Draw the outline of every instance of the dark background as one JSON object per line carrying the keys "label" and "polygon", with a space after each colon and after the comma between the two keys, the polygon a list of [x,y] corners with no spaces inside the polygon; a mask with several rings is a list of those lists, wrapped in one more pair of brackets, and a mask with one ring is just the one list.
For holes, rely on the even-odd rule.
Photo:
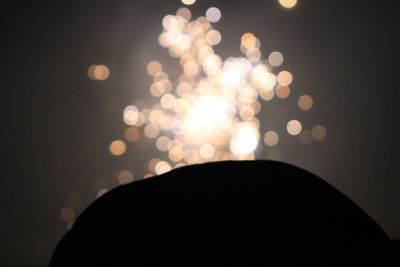
{"label": "dark background", "polygon": [[[123,157],[112,157],[107,150],[109,142],[123,136],[122,109],[138,98],[152,101],[146,91],[152,80],[146,73],[146,64],[155,58],[173,69],[178,65],[158,44],[157,39],[162,29],[161,20],[166,14],[173,14],[182,4],[178,1],[115,1],[19,2],[15,1],[3,2],[0,9],[1,45],[1,98],[0,254],[0,265],[8,264],[45,265],[54,247],[66,230],[66,224],[60,220],[59,210],[66,205],[66,197],[72,193],[79,195],[82,200],[81,210],[97,197],[92,184],[109,179],[113,173],[122,169],[131,169],[138,176],[145,174],[142,166],[157,152],[148,145],[129,145],[128,152]],[[268,103],[260,120],[268,127],[279,130],[282,138],[278,148],[282,154],[282,160],[299,166],[318,174],[352,199],[377,221],[391,238],[400,238],[400,183],[398,175],[399,113],[400,36],[397,24],[400,9],[395,1],[357,0],[336,1],[300,0],[295,8],[290,10],[283,9],[276,0],[216,1],[198,0],[197,4],[189,7],[195,17],[204,14],[208,7],[216,6],[222,10],[222,20],[214,25],[222,34],[222,43],[215,49],[224,59],[228,56],[240,56],[240,37],[245,32],[252,32],[261,40],[263,56],[277,49],[285,55],[284,67],[292,72],[295,78],[290,98],[284,101],[278,100]],[[308,129],[317,124],[323,124],[328,130],[327,140],[306,145],[285,134],[285,122],[292,117],[298,118]],[[111,69],[111,77],[105,81],[91,81],[85,72],[90,64],[105,64]],[[316,104],[310,112],[301,112],[296,107],[296,98],[304,93],[312,95]],[[267,158],[269,153],[265,147],[258,157]]]}

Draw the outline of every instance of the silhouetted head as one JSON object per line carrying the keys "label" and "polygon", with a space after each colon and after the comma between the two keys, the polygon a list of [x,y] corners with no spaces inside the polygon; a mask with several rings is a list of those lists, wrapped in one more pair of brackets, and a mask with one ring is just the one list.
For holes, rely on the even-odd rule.
{"label": "silhouetted head", "polygon": [[153,263],[161,261],[172,263],[217,263],[266,263],[270,262],[295,263],[385,263],[384,249],[388,240],[386,235],[372,219],[348,198],[320,178],[304,170],[287,164],[269,161],[232,161],[189,166],[177,169],[165,174],[118,187],[98,199],[81,214],[72,228],[59,243],[51,261],[51,266],[68,266],[131,263]]}

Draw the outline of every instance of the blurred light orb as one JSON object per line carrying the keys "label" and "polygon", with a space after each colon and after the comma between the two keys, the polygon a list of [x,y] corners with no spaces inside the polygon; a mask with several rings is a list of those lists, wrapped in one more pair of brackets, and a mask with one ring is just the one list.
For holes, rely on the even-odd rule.
{"label": "blurred light orb", "polygon": [[264,142],[266,145],[271,147],[277,145],[279,141],[279,135],[274,131],[267,131],[264,136]]}
{"label": "blurred light orb", "polygon": [[207,20],[213,23],[214,23],[218,22],[221,18],[221,12],[218,8],[214,7],[210,7],[206,12],[206,16]]}
{"label": "blurred light orb", "polygon": [[287,126],[287,130],[289,134],[294,136],[299,134],[301,132],[302,128],[302,127],[301,123],[297,120],[292,120],[288,122]]}
{"label": "blurred light orb", "polygon": [[279,0],[279,2],[281,5],[282,6],[285,8],[292,8],[297,4],[297,0]]}
{"label": "blurred light orb", "polygon": [[290,92],[290,87],[286,86],[279,86],[275,89],[275,93],[278,98],[285,99],[289,97],[291,90]]}
{"label": "blurred light orb", "polygon": [[195,0],[181,0],[183,4],[188,5],[192,5],[197,1]]}
{"label": "blurred light orb", "polygon": [[164,161],[160,161],[156,164],[155,169],[155,173],[158,175],[160,175],[167,172],[171,170],[172,168],[169,164],[168,162]]}
{"label": "blurred light orb", "polygon": [[101,80],[101,81],[105,80],[109,77],[110,73],[110,71],[108,67],[104,65],[92,65],[88,68],[87,73],[90,79],[95,80]]}
{"label": "blurred light orb", "polygon": [[311,109],[313,105],[313,100],[311,96],[307,95],[303,95],[299,98],[298,103],[298,105],[300,109],[306,111]]}
{"label": "blurred light orb", "polygon": [[242,156],[244,156],[250,153],[254,152],[258,145],[259,135],[258,130],[253,127],[249,124],[243,123],[243,124],[238,126],[238,128],[235,133],[231,140],[230,144],[230,148],[233,154],[237,156],[242,159]]}
{"label": "blurred light orb", "polygon": [[130,183],[134,181],[133,173],[128,170],[122,170],[118,175],[118,181],[121,185]]}
{"label": "blurred light orb", "polygon": [[125,130],[125,139],[129,142],[137,142],[140,138],[141,134],[139,130],[135,127],[130,127]]}
{"label": "blurred light orb", "polygon": [[115,156],[119,156],[124,154],[126,150],[126,145],[124,141],[120,140],[114,140],[114,141],[110,143],[109,148],[110,153]]}
{"label": "blurred light orb", "polygon": [[210,144],[206,144],[202,145],[199,151],[201,157],[206,160],[209,160],[213,158],[215,154],[215,147]]}
{"label": "blurred light orb", "polygon": [[293,82],[293,78],[292,74],[288,71],[282,71],[278,73],[277,79],[279,84],[283,86],[288,86]]}
{"label": "blurred light orb", "polygon": [[104,188],[99,190],[98,191],[96,195],[98,199],[99,198],[104,195],[104,194],[108,192],[108,189]]}
{"label": "blurred light orb", "polygon": [[169,144],[171,140],[166,136],[159,136],[161,137],[157,138],[156,142],[156,146],[158,150],[163,151],[167,151],[169,147]]}
{"label": "blurred light orb", "polygon": [[211,30],[206,34],[206,38],[208,42],[212,45],[216,45],[220,43],[222,38],[220,32],[216,30]]}
{"label": "blurred light orb", "polygon": [[139,111],[137,107],[133,105],[129,105],[131,106],[127,106],[124,110],[123,117],[124,122],[128,125],[132,126],[136,124],[138,122],[139,118]]}
{"label": "blurred light orb", "polygon": [[147,66],[147,71],[149,75],[154,76],[161,72],[162,70],[162,65],[157,61],[151,61]]}
{"label": "blurred light orb", "polygon": [[60,218],[65,222],[71,222],[75,217],[75,211],[70,207],[63,207],[60,211]]}
{"label": "blurred light orb", "polygon": [[312,134],[310,130],[303,130],[299,135],[300,142],[304,144],[308,144],[312,143],[313,139],[313,138]]}
{"label": "blurred light orb", "polygon": [[176,15],[181,17],[187,20],[190,20],[192,15],[191,16],[191,11],[189,9],[185,7],[182,7],[177,10]]}
{"label": "blurred light orb", "polygon": [[277,51],[274,51],[269,55],[268,60],[271,65],[271,66],[278,67],[282,65],[284,60],[283,54]]}
{"label": "blurred light orb", "polygon": [[312,135],[316,141],[321,141],[325,139],[327,135],[327,131],[325,127],[321,125],[316,125],[312,130]]}

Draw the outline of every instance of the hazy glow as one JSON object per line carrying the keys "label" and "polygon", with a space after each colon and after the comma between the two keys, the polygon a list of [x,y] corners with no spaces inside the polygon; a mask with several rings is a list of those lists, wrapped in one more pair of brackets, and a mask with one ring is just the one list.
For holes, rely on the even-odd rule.
{"label": "hazy glow", "polygon": [[310,110],[312,108],[313,104],[313,100],[311,96],[307,95],[303,95],[299,98],[298,102],[299,108],[305,111]]}
{"label": "hazy glow", "polygon": [[269,131],[265,133],[264,138],[264,143],[268,146],[273,146],[277,145],[279,141],[279,137],[277,133],[274,131]]}

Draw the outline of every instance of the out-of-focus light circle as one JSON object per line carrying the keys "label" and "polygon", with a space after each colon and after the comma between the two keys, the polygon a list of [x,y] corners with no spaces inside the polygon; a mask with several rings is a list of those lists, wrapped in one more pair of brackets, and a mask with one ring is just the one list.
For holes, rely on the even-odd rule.
{"label": "out-of-focus light circle", "polygon": [[301,123],[297,120],[292,120],[288,122],[287,126],[287,130],[289,134],[294,136],[299,134],[301,132],[302,128],[302,127]]}
{"label": "out-of-focus light circle", "polygon": [[274,131],[269,131],[265,133],[264,138],[264,143],[268,146],[274,146],[278,144],[279,140],[279,135]]}
{"label": "out-of-focus light circle", "polygon": [[122,170],[118,175],[118,181],[121,185],[133,182],[134,178],[132,172],[131,172],[128,170]]}
{"label": "out-of-focus light circle", "polygon": [[75,216],[75,211],[70,207],[63,207],[60,211],[60,218],[65,222],[69,222],[73,220],[74,220]]}
{"label": "out-of-focus light circle", "polygon": [[181,0],[183,4],[188,5],[192,5],[197,1],[195,0]]}
{"label": "out-of-focus light circle", "polygon": [[176,15],[181,17],[187,20],[190,20],[191,18],[191,12],[188,8],[184,7],[182,7],[177,10]]}
{"label": "out-of-focus light circle", "polygon": [[95,74],[94,73],[97,66],[98,65],[92,65],[88,67],[87,72],[88,77],[92,80],[96,80]]}
{"label": "out-of-focus light circle", "polygon": [[257,41],[256,37],[251,33],[246,33],[242,35],[241,39],[241,43],[245,48],[249,48],[255,46]]}
{"label": "out-of-focus light circle", "polygon": [[279,0],[279,2],[283,7],[288,8],[292,8],[297,4],[297,0]]}
{"label": "out-of-focus light circle", "polygon": [[160,102],[163,108],[168,109],[170,109],[174,107],[176,99],[174,95],[170,94],[166,94],[162,96]]}
{"label": "out-of-focus light circle", "polygon": [[312,108],[313,104],[313,100],[311,96],[307,95],[303,95],[299,98],[298,103],[299,108],[305,111],[306,111]]}
{"label": "out-of-focus light circle", "polygon": [[172,161],[177,162],[181,161],[183,159],[184,155],[184,154],[183,150],[181,146],[173,146],[169,151],[169,157]]}
{"label": "out-of-focus light circle", "polygon": [[104,194],[108,192],[108,189],[104,188],[102,189],[101,189],[97,192],[96,197],[99,198],[104,195]]}
{"label": "out-of-focus light circle", "polygon": [[125,137],[128,142],[135,142],[139,140],[141,135],[139,130],[137,128],[133,127],[130,127],[125,130]]}
{"label": "out-of-focus light circle", "polygon": [[292,74],[288,71],[282,71],[278,74],[277,79],[279,84],[283,86],[288,86],[292,83],[293,79],[293,78]]}
{"label": "out-of-focus light circle", "polygon": [[149,124],[145,126],[144,131],[145,136],[151,139],[152,139],[156,138],[159,134],[159,129],[152,124]]}
{"label": "out-of-focus light circle", "polygon": [[275,89],[275,93],[278,98],[285,99],[290,95],[290,87],[286,86],[279,86]]}
{"label": "out-of-focus light circle", "polygon": [[316,141],[321,141],[325,139],[327,135],[327,131],[325,127],[321,125],[316,125],[312,130],[312,135]]}
{"label": "out-of-focus light circle", "polygon": [[210,7],[206,12],[206,16],[207,20],[214,23],[219,21],[221,18],[221,12],[218,8],[214,7]]}
{"label": "out-of-focus light circle", "polygon": [[109,150],[111,154],[115,156],[119,156],[125,153],[126,149],[126,145],[124,141],[120,140],[114,140],[109,146]]}
{"label": "out-of-focus light circle", "polygon": [[172,169],[170,165],[165,161],[160,161],[156,164],[155,169],[155,173],[158,175],[160,175],[169,171]]}
{"label": "out-of-focus light circle", "polygon": [[171,139],[165,136],[159,136],[161,137],[157,138],[156,142],[156,146],[158,150],[163,151],[167,151],[169,147],[170,140]]}
{"label": "out-of-focus light circle", "polygon": [[161,160],[157,158],[154,158],[152,159],[148,162],[148,167],[149,171],[155,173],[155,168],[156,164]]}
{"label": "out-of-focus light circle", "polygon": [[300,142],[304,144],[308,144],[312,143],[313,139],[313,138],[312,134],[310,130],[303,130],[300,134],[299,136]]}
{"label": "out-of-focus light circle", "polygon": [[105,80],[109,77],[110,73],[110,71],[108,67],[104,65],[99,65],[95,67],[94,72],[94,76],[97,80],[101,80],[101,81]]}
{"label": "out-of-focus light circle", "polygon": [[157,61],[151,61],[147,66],[147,71],[149,75],[154,76],[162,71],[162,65]]}
{"label": "out-of-focus light circle", "polygon": [[128,106],[124,109],[123,119],[124,121],[127,125],[134,125],[138,122],[139,118],[139,112],[136,106],[132,105]]}
{"label": "out-of-focus light circle", "polygon": [[222,39],[220,32],[216,30],[211,30],[207,33],[206,37],[207,41],[212,45],[216,45],[220,43],[221,41],[221,37]]}
{"label": "out-of-focus light circle", "polygon": [[213,158],[215,154],[215,147],[210,144],[205,144],[201,146],[199,152],[201,157],[206,160],[209,160]]}
{"label": "out-of-focus light circle", "polygon": [[279,51],[274,51],[269,55],[268,60],[271,65],[275,67],[281,66],[283,62],[284,58],[282,54],[283,53],[277,52]]}

